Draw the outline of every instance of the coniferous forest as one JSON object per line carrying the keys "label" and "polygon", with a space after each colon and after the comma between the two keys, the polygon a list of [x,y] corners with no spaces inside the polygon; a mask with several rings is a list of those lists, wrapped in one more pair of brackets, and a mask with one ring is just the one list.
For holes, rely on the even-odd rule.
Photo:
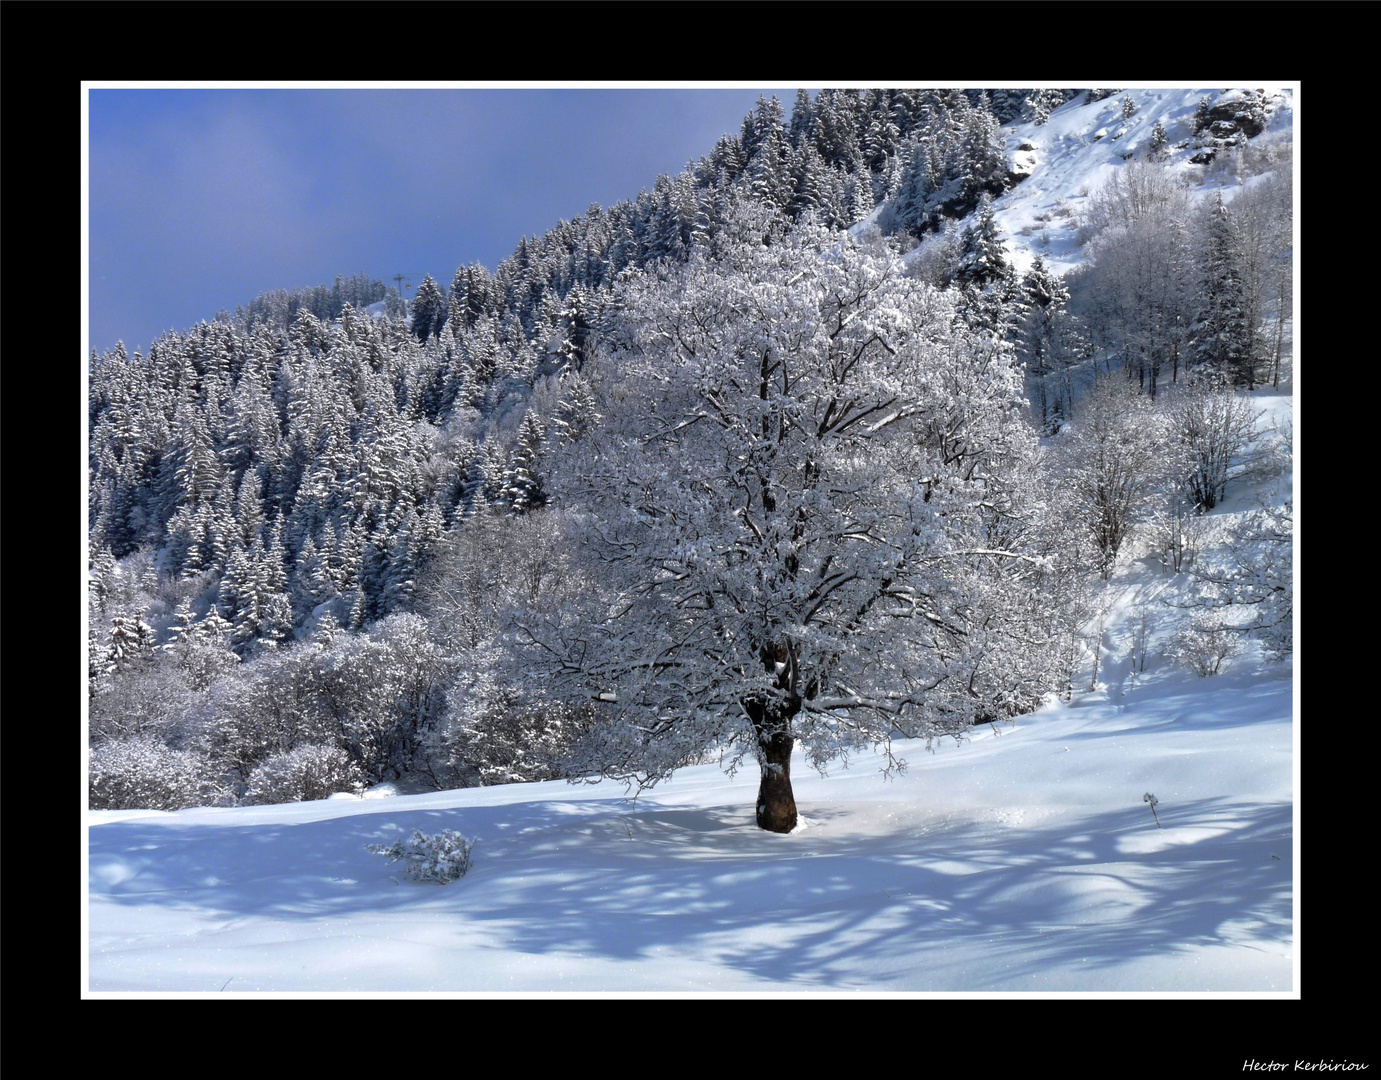
{"label": "coniferous forest", "polygon": [[[816,766],[897,737],[933,739],[1021,715],[1073,690],[1109,582],[1134,539],[1191,584],[1175,659],[1205,676],[1248,641],[1276,659],[1291,654],[1293,520],[1289,499],[1244,516],[1226,557],[1199,557],[1203,517],[1248,477],[1291,472],[1289,431],[1263,435],[1252,393],[1290,381],[1293,278],[1292,136],[1286,99],[1277,91],[1211,91],[1184,121],[1118,140],[1140,100],[1127,90],[825,90],[759,105],[699,160],[634,197],[519,239],[508,259],[428,274],[411,299],[362,273],[309,289],[276,290],[130,354],[122,344],[89,359],[88,684],[90,807],[168,809],[310,800],[391,780],[415,791],[566,777],[617,777],[648,785],[694,762],[758,768],[757,824],[784,833],[797,823],[789,769],[794,749]],[[1077,235],[1078,254],[1060,271],[1038,235],[1004,236],[998,209],[1039,176],[1009,130],[1104,101],[1116,166],[1052,211]]]}

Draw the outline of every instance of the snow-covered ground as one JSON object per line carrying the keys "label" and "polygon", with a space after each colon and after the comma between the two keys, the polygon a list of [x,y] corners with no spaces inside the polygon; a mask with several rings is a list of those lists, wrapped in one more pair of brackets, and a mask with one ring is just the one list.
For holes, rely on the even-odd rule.
{"label": "snow-covered ground", "polygon": [[[1245,657],[1219,677],[1199,680],[1151,656],[1146,674],[1132,675],[1130,605],[1121,622],[1108,623],[1098,689],[956,744],[898,744],[908,770],[887,781],[869,756],[821,778],[798,760],[793,771],[804,825],[786,837],[760,831],[751,820],[757,777],[696,766],[631,802],[620,787],[543,783],[366,800],[347,798],[271,807],[89,814],[89,989],[93,992],[483,992],[998,991],[1295,992],[1292,670]],[[415,884],[367,848],[415,830],[455,829],[477,840],[471,873],[449,886]],[[1154,571],[1135,566],[1118,587],[1136,591]],[[1156,795],[1159,828],[1143,796]]]}

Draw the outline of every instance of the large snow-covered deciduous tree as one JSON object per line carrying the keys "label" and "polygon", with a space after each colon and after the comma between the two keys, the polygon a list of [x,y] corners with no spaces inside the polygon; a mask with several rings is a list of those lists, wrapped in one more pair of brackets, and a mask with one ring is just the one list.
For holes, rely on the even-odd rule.
{"label": "large snow-covered deciduous tree", "polygon": [[562,517],[592,589],[585,605],[517,619],[515,641],[554,691],[594,709],[571,763],[575,772],[652,783],[716,750],[731,769],[752,757],[762,768],[755,820],[767,831],[789,832],[798,822],[789,767],[798,742],[816,768],[864,744],[888,745],[893,732],[928,740],[1031,707],[1054,685],[1052,611],[1035,599],[1051,586],[1051,562],[1032,540],[1033,526],[1018,504],[1025,491],[1006,477],[1034,459],[1034,436],[1022,419],[1021,373],[995,344],[965,330],[948,295],[903,275],[885,246],[864,247],[809,225],[781,236],[781,217],[748,210],[729,225],[736,235],[717,263],[701,254],[630,282],[612,348],[594,364],[604,422],[569,454]]}

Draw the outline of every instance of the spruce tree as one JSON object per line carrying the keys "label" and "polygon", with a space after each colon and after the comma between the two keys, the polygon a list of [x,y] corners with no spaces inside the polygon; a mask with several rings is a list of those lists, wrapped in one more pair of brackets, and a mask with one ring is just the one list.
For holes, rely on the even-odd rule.
{"label": "spruce tree", "polygon": [[314,539],[309,535],[306,539],[298,555],[295,565],[293,579],[292,598],[294,610],[304,617],[326,598],[322,569],[323,560],[317,549]]}
{"label": "spruce tree", "polygon": [[153,663],[155,632],[143,619],[143,609],[131,616],[117,616],[113,618],[106,651],[107,673],[115,673],[130,670],[145,670]]}
{"label": "spruce tree", "polygon": [[806,143],[798,150],[792,152],[790,167],[792,193],[786,209],[794,221],[798,220],[808,212],[819,210],[822,204],[820,176],[823,164],[814,147]]}
{"label": "spruce tree", "polygon": [[1002,233],[994,218],[990,197],[985,192],[973,219],[962,234],[959,263],[954,282],[961,287],[960,312],[972,328],[999,335],[1005,334],[1008,305],[1015,301],[1017,293],[1015,275],[1008,258]]}
{"label": "spruce tree", "polygon": [[1250,385],[1254,382],[1245,313],[1243,288],[1236,239],[1227,206],[1218,192],[1205,210],[1203,261],[1200,274],[1199,304],[1192,329],[1192,345],[1196,362],[1241,385]]}
{"label": "spruce tree", "polygon": [[595,428],[603,417],[597,412],[593,391],[588,381],[578,374],[564,374],[562,380],[562,396],[553,425],[564,441],[577,442]]}
{"label": "spruce tree", "polygon": [[379,607],[382,615],[411,608],[417,573],[416,552],[412,538],[417,513],[413,509],[390,538],[386,572],[383,576]]}
{"label": "spruce tree", "polygon": [[1001,194],[1005,187],[1006,167],[1005,155],[997,121],[992,113],[986,93],[980,93],[976,104],[962,110],[958,135],[958,149],[957,176],[967,205],[975,205],[984,194],[995,196]]}
{"label": "spruce tree", "polygon": [[545,505],[548,497],[539,469],[545,432],[544,426],[533,411],[529,411],[519,428],[518,441],[504,476],[501,498],[517,514],[524,514]]}
{"label": "spruce tree", "polygon": [[862,138],[860,148],[865,166],[874,173],[882,172],[889,157],[894,151],[900,136],[897,126],[879,96],[878,111],[874,113]]}
{"label": "spruce tree", "polygon": [[962,285],[984,288],[1011,277],[1012,273],[1002,233],[995,220],[991,199],[985,194],[981,199],[973,220],[965,228],[962,235],[960,265],[956,281]]}
{"label": "spruce tree", "polygon": [[784,158],[785,140],[774,135],[763,139],[748,166],[749,190],[755,199],[773,207],[785,207],[790,199],[791,181]]}
{"label": "spruce tree", "polygon": [[790,120],[789,135],[791,145],[798,150],[804,145],[812,143],[815,137],[818,121],[808,91],[801,87],[797,92]]}
{"label": "spruce tree", "polygon": [[562,327],[562,339],[559,352],[567,368],[575,372],[581,371],[590,356],[592,327],[591,318],[591,300],[585,289],[576,285],[567,295],[560,316]]}
{"label": "spruce tree", "polygon": [[1025,100],[1025,107],[1032,123],[1038,126],[1043,125],[1047,122],[1051,112],[1064,102],[1064,91],[1057,89],[1045,88],[1036,90]]}
{"label": "spruce tree", "polygon": [[1148,145],[1148,158],[1152,161],[1162,161],[1167,156],[1169,144],[1167,133],[1162,122],[1158,120],[1153,128]]}
{"label": "spruce tree", "polygon": [[1068,361],[1073,339],[1072,317],[1066,310],[1070,297],[1063,280],[1047,268],[1042,257],[1037,255],[1026,275],[1022,278],[1015,339],[1018,358],[1025,364],[1033,409],[1043,430],[1050,431],[1053,421],[1064,417],[1065,407],[1062,394],[1051,387],[1051,379]]}
{"label": "spruce tree", "polygon": [[1200,135],[1210,127],[1210,110],[1211,106],[1209,97],[1203,96],[1199,101],[1196,108],[1193,121],[1193,128],[1195,135]]}
{"label": "spruce tree", "polygon": [[413,334],[419,341],[424,342],[437,330],[439,322],[444,318],[444,303],[439,287],[429,273],[418,288],[413,301],[410,326]]}
{"label": "spruce tree", "polygon": [[925,143],[918,139],[910,143],[905,153],[905,163],[902,171],[897,198],[894,206],[893,221],[897,230],[907,235],[919,238],[926,230],[929,224],[928,199],[931,189],[929,170],[929,155]]}

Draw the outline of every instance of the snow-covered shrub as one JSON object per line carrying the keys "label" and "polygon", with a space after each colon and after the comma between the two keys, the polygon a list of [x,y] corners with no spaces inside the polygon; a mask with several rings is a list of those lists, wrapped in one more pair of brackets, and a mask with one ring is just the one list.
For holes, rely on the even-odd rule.
{"label": "snow-covered shrub", "polygon": [[1192,571],[1196,593],[1189,605],[1205,609],[1205,616],[1219,619],[1224,627],[1238,635],[1251,635],[1262,641],[1268,657],[1281,661],[1293,651],[1293,500],[1288,498],[1281,506],[1268,505],[1240,517],[1228,530],[1226,546],[1210,555],[1201,556]]}
{"label": "snow-covered shrub", "polygon": [[313,743],[271,756],[250,773],[246,801],[256,804],[267,804],[325,799],[333,793],[355,791],[363,785],[360,770],[343,749]]}
{"label": "snow-covered shrub", "polygon": [[435,834],[426,834],[419,829],[413,831],[411,837],[388,844],[376,844],[367,846],[370,852],[386,857],[391,861],[404,861],[406,875],[415,881],[445,884],[463,877],[470,867],[471,852],[475,842],[452,830],[444,830]]}
{"label": "snow-covered shrub", "polygon": [[113,675],[102,674],[88,683],[89,717],[89,737],[92,745],[139,736],[146,736],[163,745],[186,745],[184,738],[188,730],[188,712],[196,703],[195,696],[181,675],[163,662],[159,662],[144,670],[132,669]]}
{"label": "snow-covered shrub", "polygon": [[1057,466],[1063,469],[1069,491],[1075,497],[1075,512],[1096,548],[1098,568],[1105,580],[1109,577],[1126,538],[1145,521],[1155,521],[1166,484],[1166,470],[1173,461],[1172,440],[1161,415],[1148,397],[1138,392],[1136,384],[1122,377],[1104,377],[1094,384],[1080,404],[1074,421],[1053,444]]}
{"label": "snow-covered shrub", "polygon": [[1240,655],[1243,648],[1238,630],[1226,624],[1216,612],[1203,612],[1198,614],[1172,638],[1166,650],[1166,656],[1179,665],[1194,671],[1200,678],[1218,674],[1224,661]]}
{"label": "snow-covered shrub", "polygon": [[1181,493],[1177,492],[1171,496],[1154,524],[1155,539],[1162,564],[1176,574],[1186,570],[1192,566],[1204,542],[1208,529],[1206,519],[1196,513],[1194,508]]}
{"label": "snow-covered shrub", "polygon": [[584,712],[558,700],[548,700],[530,687],[518,685],[504,670],[511,658],[498,646],[487,641],[474,649],[460,650],[463,668],[447,696],[448,709],[431,737],[433,759],[464,775],[476,771],[485,785],[555,779],[562,775],[562,765],[572,741],[587,724]]}
{"label": "snow-covered shrub", "polygon": [[1168,398],[1169,422],[1180,445],[1184,487],[1192,505],[1203,511],[1211,510],[1221,501],[1234,468],[1245,465],[1243,459],[1257,438],[1257,422],[1261,414],[1252,405],[1250,399],[1235,393],[1222,380],[1202,375],[1188,379]]}
{"label": "snow-covered shrub", "polygon": [[104,742],[92,749],[89,762],[89,805],[91,809],[141,809],[172,810],[217,802],[216,786],[207,772],[204,759],[192,751],[171,749],[155,738],[141,735],[125,739]]}

